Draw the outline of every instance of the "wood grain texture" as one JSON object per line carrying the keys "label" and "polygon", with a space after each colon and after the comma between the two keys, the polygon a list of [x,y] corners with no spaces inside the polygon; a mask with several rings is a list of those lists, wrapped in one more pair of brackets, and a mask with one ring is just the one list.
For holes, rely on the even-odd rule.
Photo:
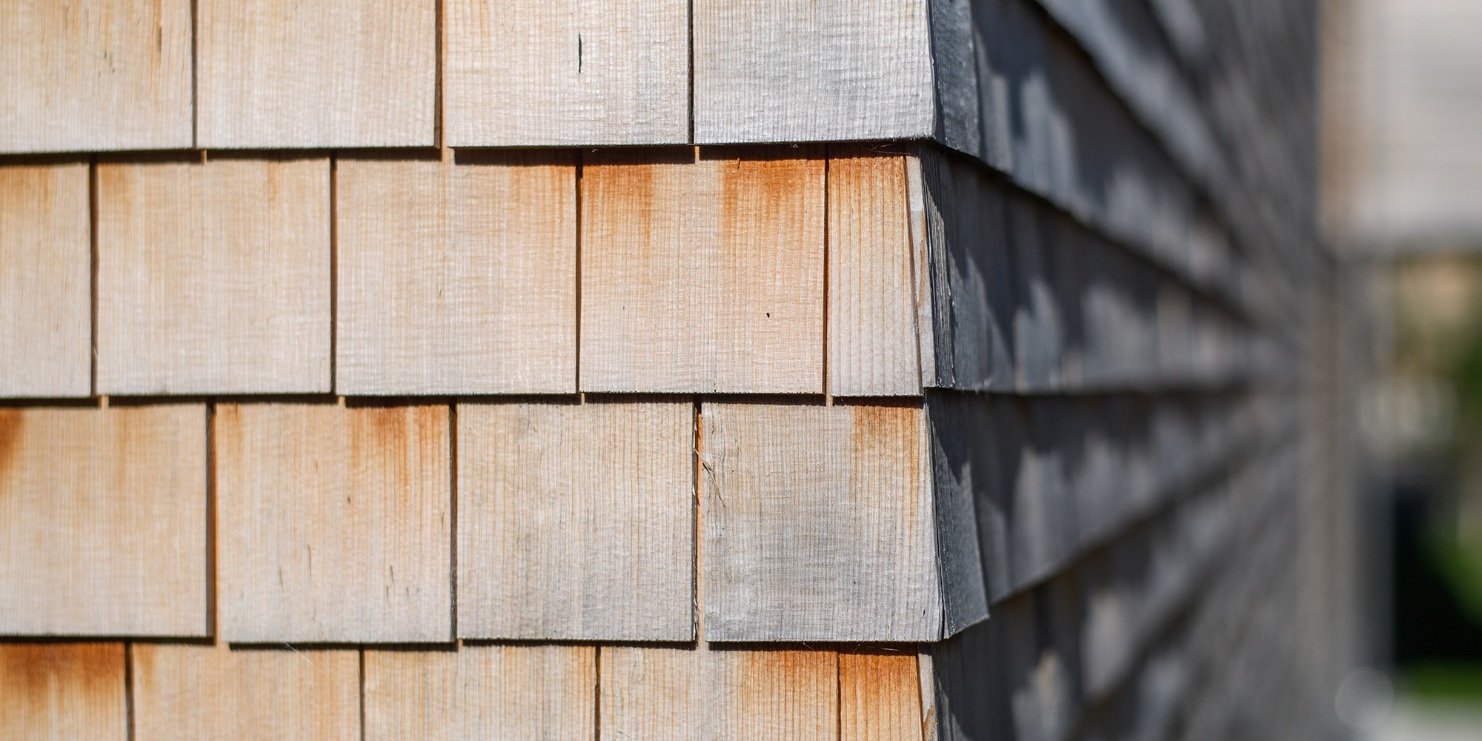
{"label": "wood grain texture", "polygon": [[935,384],[939,372],[936,347],[938,338],[935,323],[937,299],[933,288],[941,261],[933,256],[927,225],[928,212],[921,149],[918,145],[905,159],[908,224],[913,262],[913,286],[915,301],[917,348],[921,387],[926,387]]}
{"label": "wood grain texture", "polygon": [[58,644],[0,644],[0,697],[4,698],[0,718],[0,738],[36,741],[70,741],[74,739],[96,739],[100,741],[125,741],[128,737],[125,686],[124,645],[114,643]]}
{"label": "wood grain texture", "polygon": [[935,104],[927,0],[823,0],[770,0],[742,3],[719,0],[695,0],[693,7],[694,137],[698,144],[931,138],[935,130]]}
{"label": "wood grain texture", "polygon": [[202,636],[207,634],[206,412],[200,405],[0,410],[0,605],[0,635],[168,636]]}
{"label": "wood grain texture", "polygon": [[838,737],[838,657],[833,651],[723,650],[672,648],[602,647],[601,662],[599,738],[614,741],[631,738],[658,739],[813,739]]}
{"label": "wood grain texture", "polygon": [[1082,711],[1080,679],[1078,618],[1074,577],[1067,576],[1029,594],[996,604],[994,619],[973,627],[951,640],[932,646],[938,738],[948,741],[988,738],[1046,739],[1069,738]]}
{"label": "wood grain texture", "polygon": [[733,150],[706,150],[696,160],[689,150],[602,153],[586,158],[582,180],[581,356],[580,387],[583,391],[715,393],[821,393],[823,376],[825,161],[810,150],[783,149],[743,155]]}
{"label": "wood grain texture", "polygon": [[972,156],[988,160],[983,144],[982,107],[979,100],[980,88],[978,73],[978,41],[972,21],[972,0],[929,0],[929,9],[935,104],[938,111],[934,139],[948,147]]}
{"label": "wood grain texture", "polygon": [[517,0],[490,3],[479,0],[453,0],[446,5],[446,107],[448,144],[457,147],[525,146],[576,146],[679,144],[689,142],[689,9],[686,0]]}
{"label": "wood grain texture", "polygon": [[924,216],[924,246],[928,255],[931,323],[935,374],[924,379],[931,386],[969,390],[1011,390],[1014,386],[1016,374],[1013,323],[1017,287],[1011,250],[1007,235],[1003,188],[981,169],[956,160],[928,147],[918,153]]}
{"label": "wood grain texture", "polygon": [[702,410],[702,479],[705,637],[713,641],[932,641],[942,637],[944,604],[937,562],[937,547],[924,413],[919,406],[831,406],[747,404],[705,404]]}
{"label": "wood grain texture", "polygon": [[200,148],[217,149],[326,148],[431,146],[435,144],[437,50],[435,3],[390,0],[324,0],[312,3],[245,3],[232,0],[197,0],[197,132]]}
{"label": "wood grain texture", "polygon": [[1014,265],[1013,352],[1015,363],[1015,389],[1022,392],[1044,392],[1056,389],[1060,382],[1064,322],[1060,315],[1055,292],[1056,248],[1053,224],[1054,215],[1049,208],[1019,192],[1011,192],[1007,199],[1005,212]]}
{"label": "wood grain texture", "polygon": [[111,395],[307,393],[330,391],[331,315],[330,182],[328,161],[322,158],[279,160],[222,159],[204,163],[98,164],[98,393]]}
{"label": "wood grain texture", "polygon": [[210,646],[135,644],[130,649],[133,653],[133,712],[135,741],[244,741],[267,738],[354,741],[360,739],[359,652],[352,650],[230,650],[224,645]]}
{"label": "wood grain texture", "polygon": [[1191,176],[1217,193],[1231,186],[1229,168],[1190,87],[1186,70],[1180,70],[1153,9],[1149,4],[1119,0],[1037,0],[1059,23],[1075,37],[1111,87]]}
{"label": "wood grain texture", "polygon": [[87,3],[37,2],[33,0],[7,0],[0,5],[0,71],[0,152],[63,152],[187,148],[193,146],[191,3],[187,0],[163,0],[152,4],[130,0],[99,0]]}
{"label": "wood grain texture", "polygon": [[416,739],[431,741],[464,741],[534,739],[589,739],[595,736],[596,647],[565,645],[462,645],[455,651],[367,651],[365,655],[365,741],[398,741]]}
{"label": "wood grain texture", "polygon": [[860,651],[842,651],[838,654],[840,741],[922,741],[922,719],[921,691],[916,654],[912,652],[891,653]]}
{"label": "wood grain texture", "polygon": [[337,164],[338,280],[336,390],[353,395],[572,393],[576,391],[576,162],[570,154],[499,153],[478,155],[462,154],[454,161],[340,159]]}
{"label": "wood grain texture", "polygon": [[1040,399],[946,393],[933,395],[928,401],[937,499],[971,500],[973,506],[963,509],[976,517],[982,568],[989,600],[995,601],[1022,585],[1050,574],[1073,548],[1075,540],[1075,503],[1065,478],[1069,447],[1055,437],[1058,426],[1069,424],[1062,405]]}
{"label": "wood grain texture", "polygon": [[227,641],[261,643],[441,642],[451,640],[451,469],[448,407],[345,407],[326,404],[221,405],[216,412],[217,476],[221,634]]}
{"label": "wood grain texture", "polygon": [[78,164],[0,167],[0,346],[8,349],[0,359],[0,397],[83,397],[91,392],[91,263],[88,165]]}
{"label": "wood grain texture", "polygon": [[598,402],[579,405],[566,403],[459,405],[458,508],[458,630],[461,637],[558,640],[679,641],[694,640],[693,548],[694,528],[693,469],[694,415],[691,403]]}
{"label": "wood grain texture", "polygon": [[[1050,23],[1041,9],[1028,0],[974,0],[975,29],[983,36],[979,67],[979,87],[984,99],[983,117],[988,127],[987,161],[1006,170],[1014,182],[1100,230],[1157,259],[1176,265],[1183,261],[1196,212],[1191,183],[1184,179],[1153,135],[1140,126],[1067,34]],[[992,154],[1002,144],[1005,150],[1000,158]]]}
{"label": "wood grain texture", "polygon": [[908,396],[921,394],[916,326],[915,267],[910,232],[905,159],[903,155],[872,152],[868,147],[831,146],[828,177],[828,392],[835,396]]}

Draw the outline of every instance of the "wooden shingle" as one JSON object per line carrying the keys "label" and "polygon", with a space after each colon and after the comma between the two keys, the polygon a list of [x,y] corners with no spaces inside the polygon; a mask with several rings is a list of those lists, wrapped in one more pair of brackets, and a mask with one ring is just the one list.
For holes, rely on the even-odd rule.
{"label": "wooden shingle", "polygon": [[733,740],[767,738],[837,738],[839,657],[833,651],[769,649],[765,650],[730,650],[675,648],[602,647],[600,659],[600,726],[602,739],[648,738]]}
{"label": "wooden shingle", "polygon": [[360,737],[360,654],[353,650],[302,650],[295,648],[234,650],[223,645],[209,646],[154,644],[132,644],[132,692],[135,741],[248,741],[254,739],[313,739],[325,741],[357,741]]}
{"label": "wooden shingle", "polygon": [[693,12],[695,142],[701,144],[930,138],[935,130],[935,109],[927,0],[759,0],[752,2],[695,0]]}
{"label": "wooden shingle", "polygon": [[908,652],[842,651],[838,654],[840,739],[863,741],[891,741],[921,738],[923,723],[920,682],[916,654]]}
{"label": "wooden shingle", "polygon": [[449,0],[444,30],[447,47],[445,86],[448,145],[458,147],[682,144],[689,141],[689,9],[686,0],[525,0]]}
{"label": "wooden shingle", "polygon": [[455,161],[342,159],[337,162],[338,280],[336,390],[346,395],[573,393],[576,389],[576,156],[566,153],[459,154]]}
{"label": "wooden shingle", "polygon": [[713,150],[672,150],[602,153],[585,157],[582,180],[580,389],[587,392],[822,393],[825,201],[824,160],[805,149],[768,150],[765,154]]}
{"label": "wooden shingle", "polygon": [[0,738],[33,741],[71,741],[75,739],[95,739],[99,741],[125,741],[128,737],[125,685],[125,646],[117,643],[93,643],[71,644],[37,643],[33,644],[0,644],[0,718]]}
{"label": "wooden shingle", "polygon": [[437,52],[436,3],[389,0],[322,0],[310,3],[245,3],[234,0],[196,0],[197,133],[200,147],[210,149],[334,148],[431,146],[435,144]]}
{"label": "wooden shingle", "polygon": [[192,3],[188,0],[141,2],[137,0],[95,0],[85,3],[6,1],[0,9],[0,107],[0,152],[68,152],[188,148],[193,146],[192,69]]}
{"label": "wooden shingle", "polygon": [[626,402],[459,405],[458,504],[458,631],[461,637],[476,638],[654,641],[693,640],[693,460],[694,416],[691,402]]}
{"label": "wooden shingle", "polygon": [[91,393],[91,264],[88,165],[78,164],[0,167],[0,346],[7,349],[0,357],[0,397],[81,397]]}
{"label": "wooden shingle", "polygon": [[221,634],[227,641],[259,643],[444,642],[452,639],[451,568],[452,532],[449,409],[443,406],[393,407],[345,407],[328,404],[247,404],[219,406],[216,414],[217,476]]}
{"label": "wooden shingle", "polygon": [[942,636],[944,607],[941,587],[925,414],[920,406],[826,406],[741,403],[707,403],[702,406],[701,483],[705,636],[711,641],[932,641]]}
{"label": "wooden shingle", "polygon": [[326,158],[273,160],[221,159],[202,164],[185,162],[110,163],[98,164],[98,393],[111,395],[307,393],[330,391],[331,317],[330,172]]}
{"label": "wooden shingle", "polygon": [[835,396],[904,396],[921,394],[921,375],[916,324],[917,300],[914,276],[926,266],[913,265],[915,255],[910,234],[907,173],[904,155],[876,153],[865,147],[831,146],[828,170],[828,392]]}
{"label": "wooden shingle", "polygon": [[365,741],[401,741],[405,739],[423,739],[427,741],[470,741],[481,739],[591,739],[595,734],[596,646],[548,645],[462,645],[455,651],[367,651],[365,655]]}
{"label": "wooden shingle", "polygon": [[207,505],[206,410],[200,405],[123,407],[0,409],[0,606],[0,635],[125,636],[202,636],[207,634]]}

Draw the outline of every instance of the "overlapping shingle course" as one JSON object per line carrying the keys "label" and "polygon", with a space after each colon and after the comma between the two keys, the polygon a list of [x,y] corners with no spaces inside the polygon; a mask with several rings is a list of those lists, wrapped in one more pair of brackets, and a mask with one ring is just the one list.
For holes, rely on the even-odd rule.
{"label": "overlapping shingle course", "polygon": [[[1261,514],[1295,486],[1292,469],[1263,464],[1264,442],[1294,439],[1293,338],[1286,327],[1293,282],[1249,236],[1254,186],[1214,187],[1183,129],[1103,55],[1119,47],[1023,2],[767,3],[327,3],[298,6],[107,1],[91,9],[23,9],[0,35],[0,77],[17,81],[0,116],[0,478],[0,650],[0,738],[953,738],[991,728],[1024,738],[1065,730],[1030,718],[1123,702],[1163,626],[1223,588],[1259,593],[1248,570],[1221,567],[1218,549],[1264,533]],[[973,702],[1015,702],[981,726]],[[1104,548],[1126,552],[1110,576],[1100,570]]]}

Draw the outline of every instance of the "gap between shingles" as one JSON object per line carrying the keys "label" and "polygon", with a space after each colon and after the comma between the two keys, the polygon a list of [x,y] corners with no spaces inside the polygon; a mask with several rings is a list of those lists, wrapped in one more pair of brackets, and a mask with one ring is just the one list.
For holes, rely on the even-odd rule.
{"label": "gap between shingles", "polygon": [[692,543],[692,625],[698,650],[703,650],[705,646],[702,585],[703,541],[702,533],[703,523],[702,508],[703,468],[703,415],[701,398],[696,396],[693,403],[693,462],[692,466],[693,514]]}
{"label": "gap between shingles", "polygon": [[455,399],[450,399],[449,408],[450,490],[450,568],[449,572],[450,592],[450,640],[456,641],[458,636],[457,625],[458,610],[457,599],[458,515],[458,434],[457,415],[458,407]]}
{"label": "gap between shingles", "polygon": [[601,672],[601,644],[594,646],[594,738],[600,741],[601,737],[601,701],[602,695]]}
{"label": "gap between shingles", "polygon": [[329,235],[330,261],[330,319],[329,390],[331,394],[336,393],[337,387],[338,267],[338,157],[336,152],[331,151],[329,159],[329,205],[330,227]]}
{"label": "gap between shingles", "polygon": [[824,159],[823,187],[824,195],[824,232],[823,236],[822,337],[821,388],[824,396],[825,406],[833,406],[833,400],[829,383],[829,351],[830,343],[829,328],[830,306],[830,217],[830,165],[832,154],[831,147],[824,146]]}
{"label": "gap between shingles", "polygon": [[99,306],[99,244],[98,235],[99,213],[99,181],[97,165],[97,156],[92,156],[89,162],[88,177],[89,199],[90,296],[89,395],[96,397],[98,393],[98,328]]}
{"label": "gap between shingles", "polygon": [[191,50],[191,140],[193,148],[199,148],[199,109],[198,96],[199,81],[198,46],[198,0],[190,0]]}
{"label": "gap between shingles", "polygon": [[688,109],[687,113],[688,121],[688,143],[694,144],[696,140],[695,133],[695,93],[694,34],[694,4],[692,0],[687,3],[688,57]]}
{"label": "gap between shingles", "polygon": [[[584,174],[582,153],[578,150],[575,154],[574,176],[575,234],[575,270],[574,303],[575,307],[574,338],[574,387],[578,394],[582,393],[580,369],[581,355],[582,278],[582,182]],[[585,401],[582,397],[581,404]]]}
{"label": "gap between shingles", "polygon": [[365,649],[362,645],[358,650],[358,682],[359,690],[358,694],[359,706],[359,735],[360,741],[365,741],[367,732],[366,723],[366,697]]}
{"label": "gap between shingles", "polygon": [[836,737],[839,741],[843,741],[842,706],[842,651],[834,651],[835,659],[836,681]]}
{"label": "gap between shingles", "polygon": [[130,741],[134,741],[136,737],[136,714],[135,710],[133,657],[134,643],[124,643],[124,663],[126,739]]}
{"label": "gap between shingles", "polygon": [[217,458],[215,429],[216,403],[213,399],[206,404],[206,558],[207,626],[211,635],[219,643],[221,637],[218,600],[218,565],[217,506],[216,466]]}
{"label": "gap between shingles", "polygon": [[435,43],[434,86],[434,125],[435,137],[434,144],[440,149],[447,149],[447,139],[445,133],[445,96],[443,91],[445,71],[445,39],[444,20],[445,4],[444,0],[436,0],[434,4]]}

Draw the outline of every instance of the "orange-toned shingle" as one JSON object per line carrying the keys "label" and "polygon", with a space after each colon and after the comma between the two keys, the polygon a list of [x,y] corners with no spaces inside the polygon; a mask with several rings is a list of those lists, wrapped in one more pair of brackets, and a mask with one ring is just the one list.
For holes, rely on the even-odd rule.
{"label": "orange-toned shingle", "polygon": [[0,606],[0,635],[127,636],[202,636],[207,634],[207,500],[206,411],[202,405],[0,409]]}
{"label": "orange-toned shingle", "polygon": [[128,736],[126,713],[124,645],[114,643],[54,644],[36,643],[32,644],[0,644],[0,738],[33,741],[71,741],[75,739],[91,739],[99,741],[124,741]]}
{"label": "orange-toned shingle", "polygon": [[304,650],[289,648],[236,650],[223,646],[132,644],[133,741],[246,741],[258,739],[314,739],[318,741],[355,741],[360,738],[359,652],[351,650]]}
{"label": "orange-toned shingle", "polygon": [[384,407],[345,407],[328,404],[247,404],[219,406],[216,417],[220,611],[222,638],[233,642],[278,643],[439,642],[452,640],[452,507],[449,412],[446,406]]}
{"label": "orange-toned shingle", "polygon": [[0,349],[0,397],[76,397],[90,394],[91,352],[91,274],[88,165],[80,163],[0,168]]}
{"label": "orange-toned shingle", "polygon": [[98,165],[98,349],[98,392],[112,395],[306,393],[330,391],[331,319],[330,169],[327,158],[273,160],[224,159],[199,162],[102,163]]}

